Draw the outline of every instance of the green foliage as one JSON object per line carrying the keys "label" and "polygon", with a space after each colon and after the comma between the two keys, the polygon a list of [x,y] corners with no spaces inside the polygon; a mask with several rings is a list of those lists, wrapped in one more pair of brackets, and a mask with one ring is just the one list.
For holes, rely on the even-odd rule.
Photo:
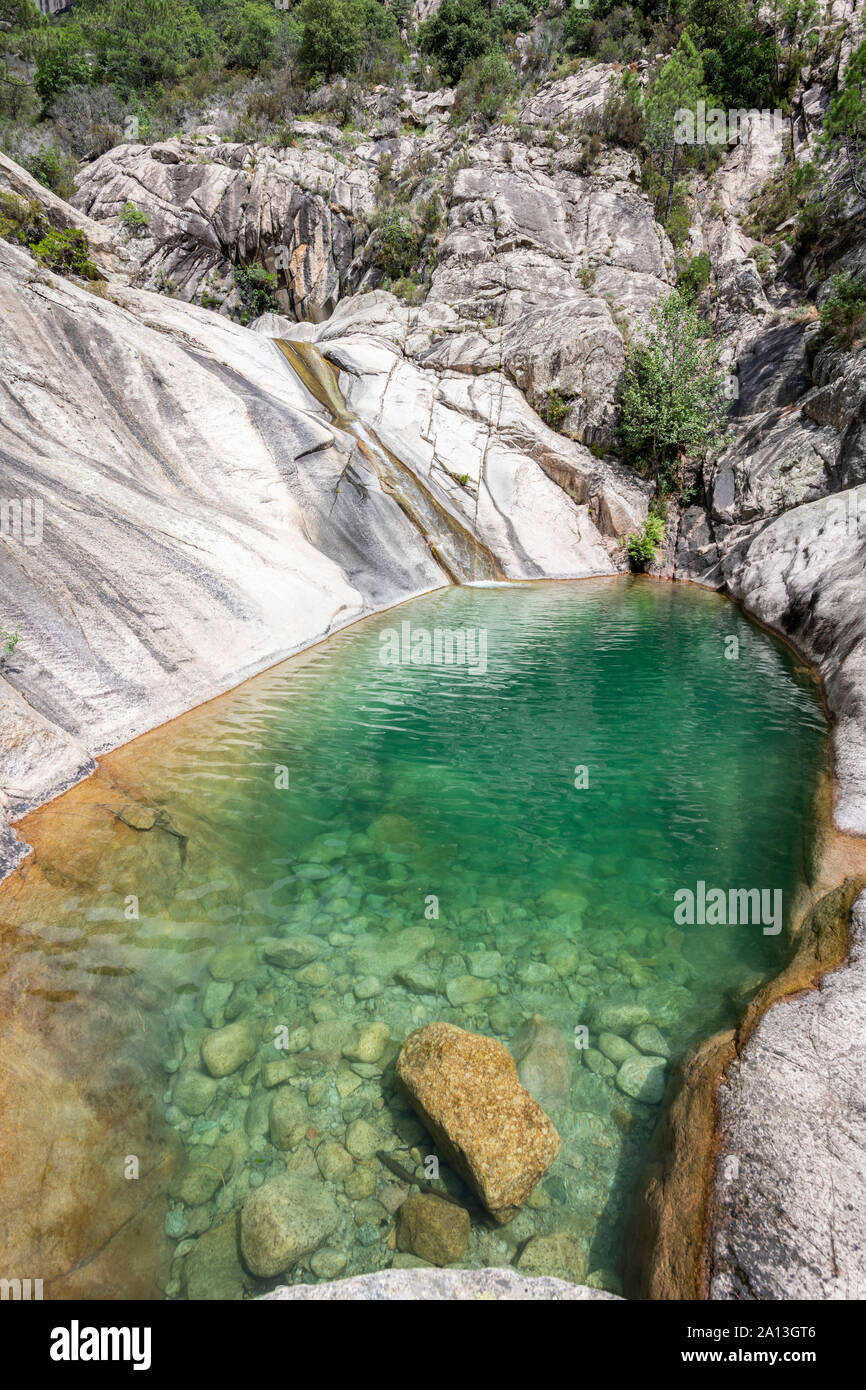
{"label": "green foliage", "polygon": [[702,252],[691,258],[677,276],[677,289],[686,298],[693,300],[698,300],[709,283],[711,271],[711,263],[708,253]]}
{"label": "green foliage", "polygon": [[571,410],[571,406],[552,388],[548,390],[546,400],[538,406],[541,417],[549,427],[557,431],[561,430]]}
{"label": "green foliage", "polygon": [[57,229],[51,228],[40,241],[32,246],[33,254],[50,269],[62,274],[73,274],[91,281],[99,280],[101,276],[96,266],[89,260],[87,243],[83,232],[78,228]]}
{"label": "green foliage", "polygon": [[31,248],[43,239],[50,228],[43,209],[37,201],[28,201],[10,193],[0,191],[0,238]]}
{"label": "green foliage", "polygon": [[655,560],[665,536],[665,519],[660,513],[651,509],[640,529],[628,535],[626,542],[626,548],[632,568],[636,570]]}
{"label": "green foliage", "polygon": [[233,273],[234,283],[240,294],[241,304],[239,317],[242,323],[247,323],[252,319],[269,312],[279,312],[279,303],[276,295],[277,275],[267,272],[263,266],[255,264],[247,267],[235,267]]}
{"label": "green foliage", "polygon": [[759,35],[751,25],[742,25],[723,34],[718,40],[716,46],[703,51],[702,56],[706,84],[715,101],[724,108],[768,109],[774,104],[777,94],[778,55],[775,37]]}
{"label": "green foliage", "polygon": [[457,82],[468,65],[491,50],[496,44],[495,26],[491,24],[490,17],[482,0],[442,0],[441,5],[434,15],[419,26],[418,39],[421,49],[435,59],[445,80],[452,84]]}
{"label": "green foliage", "polygon": [[421,240],[406,209],[398,207],[392,207],[384,213],[379,221],[375,262],[390,280],[399,281],[412,275],[417,269],[420,252]]}
{"label": "green foliage", "polygon": [[850,176],[858,195],[866,200],[866,39],[856,49],[847,66],[842,85],[833,98],[824,124],[824,136],[831,151],[843,150]]}
{"label": "green foliage", "polygon": [[629,345],[620,389],[621,419],[620,427],[626,458],[650,476],[658,476],[662,470],[677,484],[677,468],[683,459],[703,456],[721,442],[721,431],[726,412],[722,373],[718,364],[718,348],[691,300],[676,290],[652,309],[649,326],[643,337]]}
{"label": "green foliage", "polygon": [[704,77],[702,60],[686,30],[670,58],[661,68],[651,84],[645,103],[647,134],[652,145],[665,152],[675,146],[679,112],[686,110],[696,111],[697,101],[704,95]]}
{"label": "green foliage", "polygon": [[17,631],[8,631],[0,625],[0,657],[13,653],[22,635]]}
{"label": "green foliage", "polygon": [[239,13],[233,16],[223,33],[223,38],[226,46],[225,59],[227,66],[255,70],[275,57],[278,36],[282,27],[279,13],[273,4],[253,3],[244,3]]}
{"label": "green foliage", "polygon": [[362,18],[359,6],[350,0],[303,0],[298,14],[303,28],[298,58],[301,68],[306,76],[319,76],[328,81],[335,76],[352,70],[357,64],[363,43]]}
{"label": "green foliage", "polygon": [[138,238],[145,235],[150,220],[148,214],[139,209],[133,202],[126,202],[120,214],[121,223],[131,236]]}
{"label": "green foliage", "polygon": [[470,116],[479,119],[485,126],[494,123],[508,99],[515,91],[517,84],[514,72],[504,53],[497,49],[485,54],[467,67],[457,88],[455,99],[455,114],[459,120]]}
{"label": "green foliage", "polygon": [[866,270],[853,274],[841,272],[832,276],[828,284],[829,293],[820,306],[821,342],[830,342],[843,349],[849,349],[866,337]]}
{"label": "green foliage", "polygon": [[75,192],[74,176],[77,168],[75,161],[65,154],[55,146],[43,146],[35,155],[24,161],[24,167],[44,186],[62,198],[67,199]]}

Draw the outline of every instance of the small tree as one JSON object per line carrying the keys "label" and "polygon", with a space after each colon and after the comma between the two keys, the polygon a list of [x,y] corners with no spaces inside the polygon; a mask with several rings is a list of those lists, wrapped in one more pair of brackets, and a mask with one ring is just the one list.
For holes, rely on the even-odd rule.
{"label": "small tree", "polygon": [[722,442],[722,429],[727,410],[723,374],[718,363],[718,347],[690,298],[675,291],[653,308],[644,337],[629,346],[620,390],[621,434],[626,455],[640,470],[660,480],[665,487],[679,484],[679,465],[684,459],[702,456]]}
{"label": "small tree", "polygon": [[841,88],[834,97],[828,112],[824,128],[825,137],[830,149],[843,149],[854,187],[860,197],[866,199],[866,39],[857,48],[849,61]]}
{"label": "small tree", "polygon": [[308,76],[318,75],[329,81],[335,76],[352,70],[357,63],[363,45],[362,18],[360,7],[349,0],[303,0],[298,13],[303,28],[298,57],[302,70]]}
{"label": "small tree", "polygon": [[673,198],[680,130],[681,113],[688,111],[694,112],[704,89],[703,62],[686,30],[670,58],[661,69],[654,81],[647,96],[645,108],[648,140],[659,150],[662,176],[670,157],[670,172],[665,220],[669,217]]}

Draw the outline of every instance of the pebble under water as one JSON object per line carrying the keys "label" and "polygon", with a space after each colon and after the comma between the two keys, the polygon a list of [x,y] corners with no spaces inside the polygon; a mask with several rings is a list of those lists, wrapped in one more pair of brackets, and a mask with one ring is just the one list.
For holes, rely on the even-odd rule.
{"label": "pebble under water", "polygon": [[[307,1282],[419,1262],[394,1246],[394,1214],[408,1191],[400,1169],[468,1196],[435,1147],[394,1088],[394,1058],[408,1032],[438,1019],[512,1043],[527,1020],[539,1015],[555,1030],[531,1072],[532,1087],[563,1138],[560,1155],[514,1222],[497,1228],[474,1218],[462,1266],[502,1265],[620,1288],[628,1206],[671,1068],[693,1042],[735,1022],[751,993],[786,960],[786,930],[675,920],[678,889],[779,890],[787,918],[810,855],[817,784],[826,766],[826,726],[815,682],[790,653],[720,597],[697,589],[623,579],[441,591],[366,620],[103,760],[102,774],[36,815],[36,865],[0,898],[9,924],[7,989],[27,971],[34,1027],[75,1038],[66,1079],[87,1069],[89,1105],[112,1117],[95,1147],[116,1181],[145,1128],[151,1171],[172,1154],[157,1182],[160,1228],[141,1227],[167,1297],[251,1297],[283,1282]],[[253,1191],[285,1169],[324,1184],[336,1216],[321,1243],[278,1279],[253,1278],[238,1253],[235,1214]],[[212,1029],[247,1019],[256,1041],[221,1078],[209,1076],[200,1052]],[[48,1250],[51,1221],[69,1221],[98,1245],[99,1206],[70,1191],[32,1247]],[[468,663],[405,662],[440,628],[469,632]],[[115,1269],[106,1295],[134,1292]],[[52,835],[66,850],[51,861]]]}

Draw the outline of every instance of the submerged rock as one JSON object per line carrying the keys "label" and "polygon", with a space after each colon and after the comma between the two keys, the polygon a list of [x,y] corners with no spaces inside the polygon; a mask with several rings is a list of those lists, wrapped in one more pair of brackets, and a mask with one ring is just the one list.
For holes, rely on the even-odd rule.
{"label": "submerged rock", "polygon": [[398,1058],[396,1072],[398,1087],[411,1103],[447,1159],[500,1222],[510,1220],[559,1153],[561,1139],[549,1118],[520,1082],[514,1058],[501,1043],[438,1021],[415,1031],[406,1039]]}
{"label": "submerged rock", "polygon": [[250,1022],[239,1020],[211,1033],[202,1044],[201,1053],[203,1062],[212,1076],[218,1078],[230,1075],[253,1057],[256,1046],[256,1032]]}
{"label": "submerged rock", "polygon": [[562,1105],[568,1097],[572,1079],[574,1050],[560,1031],[543,1016],[535,1014],[522,1025],[513,1039],[511,1050],[518,1064],[518,1075],[521,1083],[542,1105]]}
{"label": "submerged rock", "polygon": [[241,1254],[252,1274],[267,1278],[291,1269],[299,1260],[315,1251],[335,1229],[340,1216],[333,1199],[322,1181],[288,1172],[269,1180],[249,1196],[242,1210],[240,1234]]}
{"label": "submerged rock", "polygon": [[616,1084],[619,1090],[632,1097],[650,1104],[659,1104],[663,1098],[666,1086],[666,1071],[667,1063],[666,1058],[638,1055],[629,1058],[622,1063],[616,1077]]}
{"label": "submerged rock", "polygon": [[529,1239],[519,1257],[517,1267],[521,1272],[534,1276],[550,1276],[567,1280],[576,1284],[582,1283],[586,1273],[586,1262],[583,1249],[577,1238],[568,1232],[559,1231],[548,1234],[538,1234]]}
{"label": "submerged rock", "polygon": [[399,1210],[397,1229],[397,1242],[399,1250],[413,1254],[433,1265],[442,1266],[452,1264],[463,1258],[468,1244],[470,1229],[470,1218],[466,1209],[432,1194],[418,1193],[408,1197]]}
{"label": "submerged rock", "polygon": [[237,1301],[243,1298],[246,1285],[251,1282],[242,1267],[239,1251],[239,1214],[235,1213],[223,1223],[201,1235],[184,1260],[181,1277],[181,1287],[184,1297],[193,1300]]}

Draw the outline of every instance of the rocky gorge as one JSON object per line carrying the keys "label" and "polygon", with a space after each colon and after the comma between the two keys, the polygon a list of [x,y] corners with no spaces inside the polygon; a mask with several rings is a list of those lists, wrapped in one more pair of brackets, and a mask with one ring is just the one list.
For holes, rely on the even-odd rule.
{"label": "rocky gorge", "polygon": [[[450,122],[450,93],[406,90],[362,138],[326,121],[297,120],[286,149],[225,142],[210,125],[171,141],[117,146],[82,168],[71,200],[53,198],[14,162],[0,155],[0,188],[40,203],[55,226],[82,228],[101,277],[96,287],[42,270],[23,248],[0,240],[3,495],[40,502],[45,533],[38,547],[2,535],[3,623],[26,634],[0,673],[3,870],[27,871],[29,824],[46,899],[69,884],[37,820],[14,824],[70,787],[112,811],[112,834],[142,838],[141,808],[96,771],[103,755],[368,615],[447,585],[616,576],[629,568],[623,540],[646,520],[654,488],[616,456],[617,390],[629,338],[676,280],[674,249],[640,188],[635,155],[613,147],[584,171],[568,123],[604,106],[619,65],[594,63],[537,91],[519,112],[520,140],[506,126],[469,139]],[[713,316],[738,387],[727,446],[705,470],[700,498],[674,510],[654,577],[721,590],[816,669],[833,722],[834,785],[825,842],[803,903],[804,924],[786,988],[757,999],[742,1023],[670,1068],[665,999],[633,962],[635,997],[595,1016],[581,1072],[652,1111],[665,1099],[658,1156],[639,1189],[634,1227],[646,1235],[627,1272],[626,1294],[655,1297],[862,1297],[866,1270],[850,1209],[862,1207],[863,1123],[857,1096],[865,1062],[858,1032],[864,902],[857,838],[866,834],[866,572],[863,352],[819,344],[781,271],[768,283],[741,220],[782,156],[778,135],[746,137],[694,193],[691,238],[712,263]],[[432,932],[407,927],[382,946],[342,931],[327,901],[328,928],[217,952],[170,1067],[166,1103],[182,1130],[165,1229],[178,1244],[163,1286],[170,1296],[242,1298],[303,1261],[319,1281],[357,1274],[333,1236],[352,1203],[361,1253],[387,1221],[391,1269],[472,1262],[622,1294],[620,1278],[587,1262],[578,1230],[536,1234],[531,1215],[557,1202],[555,1179],[541,1182],[562,1140],[554,1126],[572,1085],[573,1050],[541,1008],[524,1021],[492,1012],[503,965],[480,948],[459,972],[428,977]],[[487,1090],[491,1068],[532,1137],[521,1173],[497,1174],[483,1143],[426,1084],[415,1049],[457,1045],[429,1029],[459,1031]],[[442,222],[424,302],[411,304],[383,286],[371,213],[388,179],[441,204]],[[289,979],[311,1012],[261,1074],[250,1000],[286,990]],[[241,326],[232,266],[258,263],[279,276],[278,306]],[[426,1189],[420,1180],[428,1132],[475,1194],[477,1210]],[[440,995],[440,1019],[413,1033],[411,1014],[377,1020],[374,1002],[389,979],[417,998]],[[312,857],[302,926],[312,921],[338,846],[321,843]],[[289,1156],[236,1200],[241,1164],[272,1149]],[[330,977],[346,977],[358,1016],[345,1020],[316,994]],[[798,114],[808,146],[826,72],[804,81]],[[390,1067],[404,1107],[393,1137],[376,1099]],[[865,243],[853,215],[837,263],[859,269]],[[146,236],[130,237],[119,214],[131,200],[149,216]],[[588,1110],[581,1120],[604,1149],[617,1128]],[[571,407],[559,429],[541,418],[552,393]],[[548,968],[568,980],[580,934]],[[378,833],[399,866],[401,826],[382,825]],[[182,840],[164,823],[159,874]],[[230,1101],[216,1126],[206,1115],[221,1084]],[[84,1252],[56,1259],[59,1289]],[[378,1154],[393,1147],[401,1172],[384,1176]],[[526,991],[546,985],[523,961]],[[497,1209],[524,1209],[497,1228]]]}

